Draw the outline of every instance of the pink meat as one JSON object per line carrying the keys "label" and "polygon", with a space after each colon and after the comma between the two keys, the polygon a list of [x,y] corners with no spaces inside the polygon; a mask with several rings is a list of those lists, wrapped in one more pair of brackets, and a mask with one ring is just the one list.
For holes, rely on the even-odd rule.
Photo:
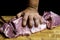
{"label": "pink meat", "polygon": [[[12,22],[15,24],[15,28],[16,28],[18,35],[20,31],[21,32],[22,30],[22,33],[21,34],[25,35],[23,34],[28,34],[31,35],[29,34],[33,33],[37,32],[46,28],[46,24],[41,24],[40,26],[40,23],[38,27],[35,27],[34,24],[32,28],[28,28],[27,24],[26,27],[22,27],[22,17]],[[32,23],[34,23],[33,21]],[[43,26],[43,27],[42,28],[42,26]]]}
{"label": "pink meat", "polygon": [[[26,27],[22,27],[22,17],[21,17],[17,19],[15,18],[11,20],[7,23],[3,24],[4,25],[0,28],[0,32],[4,33],[6,37],[11,38],[16,37],[22,35],[29,35],[33,33],[35,33],[41,31],[45,29],[47,29],[47,27],[50,28],[56,27],[56,26],[60,25],[60,21],[58,20],[60,20],[60,16],[56,14],[51,11],[49,12],[44,12],[44,15],[42,17],[42,24],[39,24],[38,27],[35,27],[34,24],[32,28],[27,27],[29,26],[27,24]],[[34,23],[33,21],[32,23]]]}
{"label": "pink meat", "polygon": [[49,29],[52,28],[56,27],[56,26],[60,25],[60,16],[55,13],[51,11],[49,12],[44,12],[44,15],[43,16],[46,21],[47,21],[47,25]]}

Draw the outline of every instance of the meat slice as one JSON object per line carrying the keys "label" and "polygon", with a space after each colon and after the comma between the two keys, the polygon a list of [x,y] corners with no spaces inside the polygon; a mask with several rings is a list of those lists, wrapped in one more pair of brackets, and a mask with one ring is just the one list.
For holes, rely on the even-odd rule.
{"label": "meat slice", "polygon": [[10,25],[6,23],[0,28],[1,32],[3,32],[4,33],[6,37],[13,38],[15,35],[13,31],[14,29],[10,23]]}
{"label": "meat slice", "polygon": [[47,27],[50,29],[55,27],[59,25],[60,25],[60,16],[55,13],[51,11],[49,12],[44,12],[43,18],[47,21]]}
{"label": "meat slice", "polygon": [[51,14],[52,22],[52,26],[55,26],[60,25],[60,16],[52,12],[50,12]]}

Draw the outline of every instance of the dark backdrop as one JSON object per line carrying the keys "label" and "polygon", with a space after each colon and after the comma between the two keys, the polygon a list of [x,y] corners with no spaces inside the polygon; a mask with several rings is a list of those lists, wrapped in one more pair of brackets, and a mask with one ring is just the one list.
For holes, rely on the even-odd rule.
{"label": "dark backdrop", "polygon": [[[41,13],[43,13],[44,9],[46,11],[52,11],[60,15],[60,1],[58,0],[40,0],[39,5],[39,12]],[[44,14],[42,14],[42,15],[43,15]]]}
{"label": "dark backdrop", "polygon": [[[17,1],[13,0],[1,0],[0,3],[0,15],[15,15],[19,12],[23,10],[27,7],[28,7],[28,0],[15,0]],[[60,12],[60,4],[59,6],[60,2],[59,0],[52,0],[54,1],[50,0],[40,0],[39,5],[39,10],[38,10],[41,15],[42,15],[42,14],[44,10],[51,11],[49,10],[56,12],[58,15]]]}
{"label": "dark backdrop", "polygon": [[28,5],[26,4],[28,4],[28,0],[1,0],[0,3],[0,15],[15,15],[19,12],[25,9]]}

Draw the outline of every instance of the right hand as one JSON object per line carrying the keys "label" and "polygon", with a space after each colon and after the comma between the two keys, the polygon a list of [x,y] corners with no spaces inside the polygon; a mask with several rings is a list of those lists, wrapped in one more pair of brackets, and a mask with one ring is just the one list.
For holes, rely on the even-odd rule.
{"label": "right hand", "polygon": [[[23,23],[22,24],[23,26],[26,26],[27,23],[27,20],[29,21],[29,25],[31,27],[33,26],[33,23],[32,22],[34,22],[36,27],[41,23],[41,16],[39,14],[37,10],[35,10],[34,8],[27,8],[27,9],[25,9],[24,11],[20,12],[17,14],[18,19],[20,17],[22,16],[23,17]],[[22,15],[23,15],[23,16]],[[28,19],[29,19],[29,20]]]}

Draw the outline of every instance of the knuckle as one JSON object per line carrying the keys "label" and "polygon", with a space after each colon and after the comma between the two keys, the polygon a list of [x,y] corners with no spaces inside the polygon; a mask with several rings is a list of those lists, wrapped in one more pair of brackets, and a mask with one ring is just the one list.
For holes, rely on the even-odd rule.
{"label": "knuckle", "polygon": [[34,19],[37,20],[38,18],[39,17],[35,16]]}
{"label": "knuckle", "polygon": [[18,18],[20,15],[21,14],[17,14]]}

